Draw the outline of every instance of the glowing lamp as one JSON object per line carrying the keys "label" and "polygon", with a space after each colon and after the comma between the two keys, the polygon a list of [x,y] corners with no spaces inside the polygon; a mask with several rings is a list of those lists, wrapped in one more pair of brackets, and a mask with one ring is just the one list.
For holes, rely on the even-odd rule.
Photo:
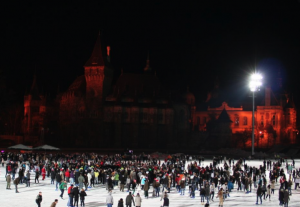
{"label": "glowing lamp", "polygon": [[260,74],[256,73],[254,75],[253,73],[250,77],[249,87],[252,92],[254,92],[258,90],[259,90],[259,88],[262,84],[262,76]]}

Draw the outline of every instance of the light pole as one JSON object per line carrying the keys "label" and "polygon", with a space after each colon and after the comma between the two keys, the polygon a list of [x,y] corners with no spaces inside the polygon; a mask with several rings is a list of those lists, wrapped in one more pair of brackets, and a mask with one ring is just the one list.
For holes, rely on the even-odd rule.
{"label": "light pole", "polygon": [[259,88],[262,84],[262,76],[260,74],[256,73],[255,73],[250,76],[250,78],[249,87],[252,93],[252,155],[256,154],[254,152],[254,119],[255,101],[255,92],[259,90]]}

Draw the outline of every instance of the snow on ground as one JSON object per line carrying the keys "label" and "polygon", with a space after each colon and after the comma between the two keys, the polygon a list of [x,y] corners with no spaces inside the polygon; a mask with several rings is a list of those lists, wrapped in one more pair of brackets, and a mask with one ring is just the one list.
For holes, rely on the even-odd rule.
{"label": "snow on ground", "polygon": [[[64,200],[59,197],[61,191],[55,191],[55,185],[50,185],[50,178],[46,178],[43,182],[40,175],[40,184],[34,184],[34,175],[32,175],[31,184],[31,188],[26,188],[26,184],[19,184],[18,188],[20,193],[15,193],[14,185],[11,186],[12,190],[6,190],[5,171],[5,167],[0,167],[0,185],[1,207],[13,207],[17,206],[28,207],[32,207],[36,206],[35,199],[39,191],[42,191],[43,197],[42,207],[50,207],[51,203],[56,199],[60,199],[56,207],[67,207],[67,191],[64,195]],[[252,192],[248,194],[241,192],[237,192],[237,187],[235,184],[233,191],[231,192],[230,197],[225,200],[224,207],[241,206],[256,206],[256,190],[252,190]],[[170,203],[170,207],[185,207],[202,206],[200,200],[199,191],[196,191],[196,198],[192,199],[188,195],[182,196],[179,195],[173,187],[169,195]],[[107,193],[104,185],[98,185],[94,188],[88,189],[86,200],[86,207],[97,207],[106,206],[105,202]],[[142,207],[158,207],[162,205],[160,198],[155,198],[149,197],[149,199],[144,199],[143,191],[139,191],[142,196]],[[263,200],[263,206],[279,206],[278,193],[279,184],[276,184],[275,194],[271,196],[271,201],[267,200]],[[289,207],[300,207],[300,189],[296,190],[292,190],[292,195],[290,199]],[[126,192],[120,192],[116,187],[113,191],[114,204],[113,206],[117,207],[117,203],[120,198],[125,199],[128,193]],[[258,166],[262,164],[262,161],[255,160],[247,162],[249,166]],[[215,199],[215,202],[211,202],[209,206],[218,206],[218,199]],[[300,160],[295,160],[296,162],[295,167],[300,168]],[[208,165],[212,160],[205,160],[204,166]],[[149,196],[152,195],[152,186],[149,192]],[[187,186],[186,194],[188,194],[188,188]],[[294,189],[294,184],[291,188]]]}

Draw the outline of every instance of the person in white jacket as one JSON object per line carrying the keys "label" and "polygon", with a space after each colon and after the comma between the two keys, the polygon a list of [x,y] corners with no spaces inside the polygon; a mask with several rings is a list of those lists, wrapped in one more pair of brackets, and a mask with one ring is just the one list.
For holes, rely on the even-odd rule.
{"label": "person in white jacket", "polygon": [[137,196],[135,198],[135,206],[137,207],[141,207],[141,204],[142,200],[139,193],[137,193]]}
{"label": "person in white jacket", "polygon": [[89,188],[93,187],[91,186],[91,182],[92,176],[90,172],[87,174],[88,180],[88,187],[89,185],[88,189]]}
{"label": "person in white jacket", "polygon": [[215,201],[213,200],[214,198],[215,184],[213,181],[210,186],[210,193],[211,201]]}
{"label": "person in white jacket", "polygon": [[112,207],[113,205],[113,200],[112,191],[110,191],[106,198],[106,201],[107,207]]}

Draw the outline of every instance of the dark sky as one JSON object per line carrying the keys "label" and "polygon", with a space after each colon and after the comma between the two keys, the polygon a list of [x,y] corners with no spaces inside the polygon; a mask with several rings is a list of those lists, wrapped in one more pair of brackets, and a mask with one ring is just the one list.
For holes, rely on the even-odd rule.
{"label": "dark sky", "polygon": [[300,66],[300,4],[298,0],[280,1],[257,0],[245,1],[207,1],[80,1],[73,0],[56,3],[52,2],[45,3],[38,1],[34,3],[9,1],[4,5],[2,33],[3,33],[1,70],[6,77],[8,86],[16,90],[22,99],[26,88],[30,87],[35,70],[37,75],[39,86],[45,93],[55,94],[59,85],[61,90],[65,90],[76,77],[83,74],[83,66],[91,54],[99,30],[101,31],[102,45],[111,45],[111,60],[115,70],[115,76],[118,77],[122,68],[127,72],[142,73],[146,62],[147,52],[150,51],[150,64],[163,84],[172,89],[185,90],[187,85],[195,94],[198,101],[202,101],[207,93],[213,86],[214,80],[218,77],[221,88],[233,91],[235,95],[245,95],[248,76],[255,67],[264,75],[265,84],[276,85],[278,72],[280,69],[284,87],[292,91],[295,95],[300,86],[298,79]]}

